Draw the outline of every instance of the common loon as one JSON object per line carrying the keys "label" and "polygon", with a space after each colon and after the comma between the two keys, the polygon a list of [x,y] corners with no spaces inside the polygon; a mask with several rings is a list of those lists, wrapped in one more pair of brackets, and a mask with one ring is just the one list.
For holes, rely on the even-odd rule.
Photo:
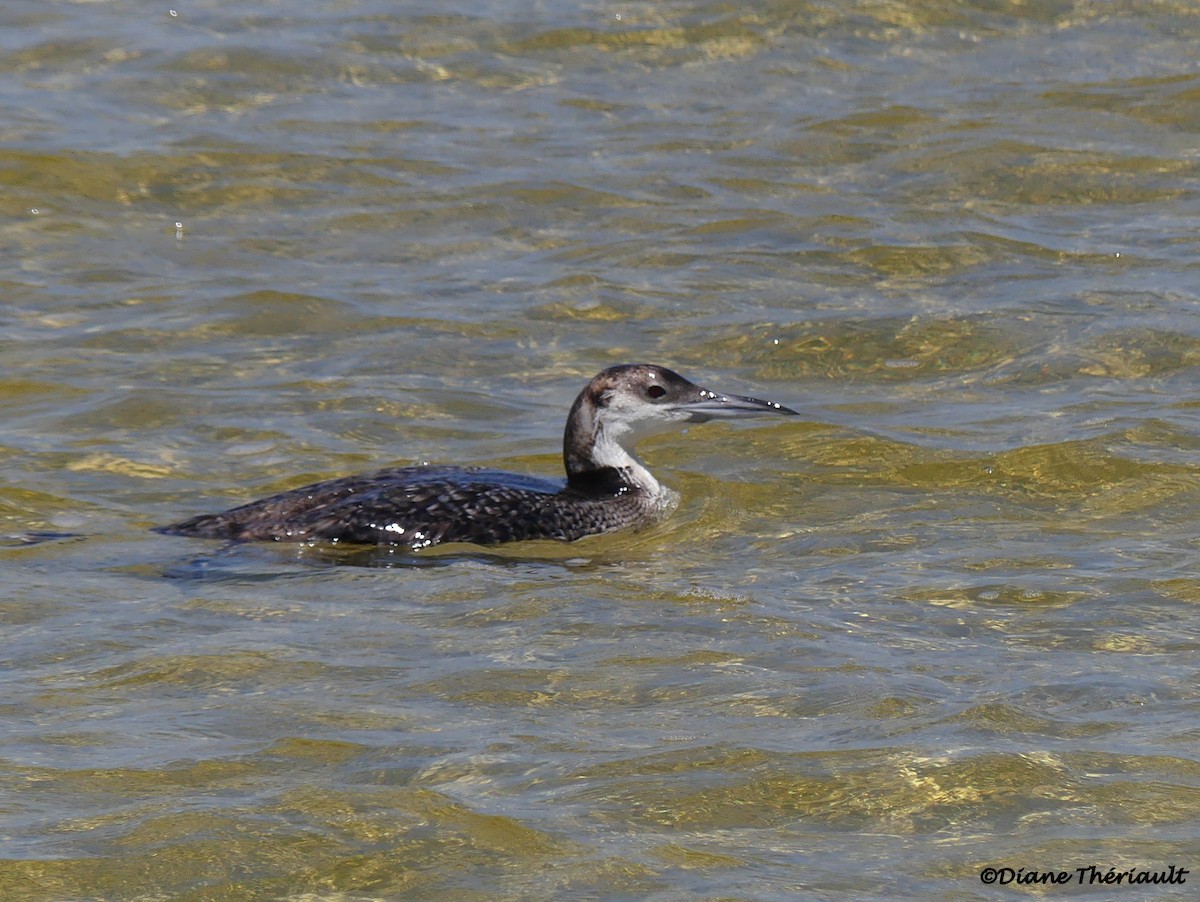
{"label": "common loon", "polygon": [[646,364],[625,364],[606,369],[593,378],[573,402],[563,435],[567,484],[495,470],[441,466],[396,467],[324,481],[264,498],[220,513],[200,515],[157,530],[166,534],[240,541],[339,542],[407,546],[414,550],[449,541],[489,545],[529,539],[575,540],[585,536],[652,523],[670,512],[679,500],[676,492],[662,486],[625,448],[622,443],[673,425],[757,414],[797,414],[785,406],[752,398],[720,394],[700,387],[667,368]]}

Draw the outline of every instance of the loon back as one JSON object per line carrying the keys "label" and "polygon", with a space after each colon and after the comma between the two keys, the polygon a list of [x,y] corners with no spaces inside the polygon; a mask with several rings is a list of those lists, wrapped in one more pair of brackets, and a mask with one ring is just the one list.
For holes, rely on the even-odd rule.
{"label": "loon back", "polygon": [[667,368],[638,364],[612,367],[595,376],[573,402],[562,440],[567,484],[502,471],[454,467],[396,467],[324,481],[264,498],[220,513],[199,515],[157,530],[167,534],[238,541],[317,541],[401,545],[417,549],[445,542],[465,542],[486,545],[533,539],[572,541],[585,536],[654,523],[676,506],[677,494],[665,488],[626,450],[623,444],[651,431],[717,418],[769,413],[792,415],[796,412],[775,403],[703,390]]}
{"label": "loon back", "polygon": [[629,526],[657,515],[656,506],[670,498],[655,499],[642,492],[587,494],[551,481],[495,470],[470,468],[414,466],[391,468],[324,481],[284,492],[219,513],[200,515],[158,530],[168,534],[239,541],[317,541],[405,545],[415,550],[440,543],[461,542],[489,545],[532,539],[552,539],[568,541]]}

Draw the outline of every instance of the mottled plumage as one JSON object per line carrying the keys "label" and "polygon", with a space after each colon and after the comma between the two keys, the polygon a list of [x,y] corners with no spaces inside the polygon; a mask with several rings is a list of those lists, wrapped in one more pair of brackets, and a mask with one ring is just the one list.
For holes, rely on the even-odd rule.
{"label": "mottled plumage", "polygon": [[408,546],[414,550],[449,541],[485,545],[532,539],[574,540],[586,536],[654,522],[674,508],[678,496],[662,486],[623,447],[620,440],[676,423],[701,422],[714,417],[764,413],[796,413],[777,404],[707,391],[662,367],[639,364],[614,367],[599,373],[575,399],[563,434],[567,484],[502,471],[440,466],[390,468],[324,481],[278,494],[221,513],[200,515],[160,529],[169,534],[230,540],[323,541]]}
{"label": "mottled plumage", "polygon": [[194,537],[286,541],[329,540],[354,543],[406,545],[415,549],[446,542],[465,542],[486,545],[530,539],[572,540],[636,523],[647,514],[647,500],[641,492],[583,493],[549,481],[496,470],[433,466],[391,468],[334,479],[291,490],[217,514],[200,515],[165,528],[163,532]]}

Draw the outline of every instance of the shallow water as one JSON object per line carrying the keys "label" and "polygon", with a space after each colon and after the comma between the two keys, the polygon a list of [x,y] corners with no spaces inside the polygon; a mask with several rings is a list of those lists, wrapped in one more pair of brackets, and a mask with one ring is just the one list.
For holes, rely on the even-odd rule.
{"label": "shallow water", "polygon": [[[871,2],[755,4],[253,4],[13,3],[0,10],[0,243],[7,261],[0,321],[0,552],[6,587],[0,606],[0,896],[6,899],[782,898],[990,898],[1006,892],[979,882],[984,866],[1047,870],[1200,868],[1200,553],[1193,516],[1200,496],[1200,405],[1191,397],[1200,358],[1197,15],[1191,2]],[[652,532],[483,552],[461,547],[419,557],[270,546],[230,548],[152,534],[148,527],[331,475],[413,461],[472,463],[557,476],[562,418],[577,390],[599,368],[636,359],[667,364],[707,386],[788,403],[803,417],[745,428],[714,423],[642,443],[642,459],[684,497],[674,517]],[[1189,889],[1073,886],[1039,892],[1166,897]]]}

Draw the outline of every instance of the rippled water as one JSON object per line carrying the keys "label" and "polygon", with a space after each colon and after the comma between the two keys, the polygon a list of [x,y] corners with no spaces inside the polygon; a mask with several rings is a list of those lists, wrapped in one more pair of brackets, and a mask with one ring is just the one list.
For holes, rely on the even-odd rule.
{"label": "rippled water", "polygon": [[[1200,16],[1192,2],[828,2],[539,4],[7,3],[0,10],[0,243],[5,261],[0,328],[0,625],[0,896],[6,899],[779,898],[985,898],[984,866],[1047,870],[1200,868],[1200,554],[1194,515],[1199,495],[1200,254]],[[685,499],[672,520],[648,533],[407,560],[270,546],[230,548],[149,534],[148,527],[333,474],[417,460],[474,463],[557,476],[562,418],[576,391],[599,368],[635,359],[664,363],[714,388],[766,397],[800,409],[803,418],[742,428],[713,424],[642,443],[642,458]],[[1183,897],[1189,888],[1073,887],[1035,891]]]}

